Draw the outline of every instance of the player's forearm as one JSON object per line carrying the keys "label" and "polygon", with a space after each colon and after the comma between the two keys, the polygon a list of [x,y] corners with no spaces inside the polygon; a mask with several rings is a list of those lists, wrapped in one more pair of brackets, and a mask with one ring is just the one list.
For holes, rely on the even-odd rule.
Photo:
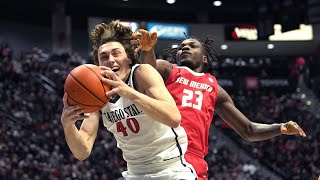
{"label": "player's forearm", "polygon": [[75,125],[73,125],[69,127],[64,127],[64,130],[65,138],[69,148],[73,154],[77,159],[82,160],[86,159],[90,154],[91,151],[88,145],[88,144],[82,136]]}
{"label": "player's forearm", "polygon": [[156,56],[154,51],[154,47],[151,47],[153,48],[149,51],[141,51],[140,55],[140,59],[142,64],[149,64],[155,68],[156,68]]}
{"label": "player's forearm", "polygon": [[174,128],[178,126],[180,124],[181,120],[181,116],[179,111],[175,104],[166,101],[160,100],[155,99],[141,93],[137,92],[133,93],[130,99],[137,105],[140,110],[141,110],[147,115],[157,121],[164,124]]}
{"label": "player's forearm", "polygon": [[252,141],[260,141],[270,139],[277,136],[282,135],[281,130],[281,124],[266,124],[256,123],[252,122],[250,127],[249,130],[249,134],[247,140]]}

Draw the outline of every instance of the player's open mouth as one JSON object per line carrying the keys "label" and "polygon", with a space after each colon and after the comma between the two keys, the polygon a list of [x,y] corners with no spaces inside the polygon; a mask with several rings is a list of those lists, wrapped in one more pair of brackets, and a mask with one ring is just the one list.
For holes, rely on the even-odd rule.
{"label": "player's open mouth", "polygon": [[111,69],[113,70],[111,71],[116,72],[120,70],[120,68],[119,67],[115,67]]}

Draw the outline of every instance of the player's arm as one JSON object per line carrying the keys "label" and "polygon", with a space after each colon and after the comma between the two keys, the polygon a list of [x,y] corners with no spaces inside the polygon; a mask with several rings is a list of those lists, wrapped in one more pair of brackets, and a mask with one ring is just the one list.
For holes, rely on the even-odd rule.
{"label": "player's arm", "polygon": [[141,51],[140,54],[140,59],[142,64],[149,64],[155,68],[156,68],[157,64],[156,63],[156,56],[154,50],[154,46],[157,42],[157,33],[155,32],[152,33],[147,31],[143,29],[139,29],[137,33],[133,33],[132,36],[133,40],[130,41],[132,42],[130,43],[139,45],[136,51]]}
{"label": "player's arm", "polygon": [[[96,138],[99,125],[99,116],[100,118],[99,112],[92,113],[83,115],[83,111],[80,107],[76,106],[69,106],[67,103],[67,94],[65,94],[63,100],[64,104],[64,108],[61,117],[61,123],[62,123],[66,141],[70,149],[73,154],[77,159],[82,160],[86,159],[90,154],[92,150],[94,142]],[[83,120],[79,131],[75,124],[75,122],[79,120]]]}
{"label": "player's arm", "polygon": [[154,47],[153,47],[148,51],[141,51],[140,54],[140,58],[139,58],[141,62],[141,64],[149,64],[155,68],[157,69],[157,61],[156,56],[154,51]]}
{"label": "player's arm", "polygon": [[181,120],[181,116],[173,98],[169,93],[165,86],[162,78],[158,72],[151,65],[145,64],[141,64],[135,71],[134,77],[138,91],[132,88],[127,85],[117,76],[110,69],[105,67],[100,67],[105,70],[101,73],[106,73],[111,79],[102,78],[102,82],[110,84],[113,89],[106,93],[108,97],[110,97],[115,94],[117,94],[132,101],[146,114],[157,121],[174,128],[178,126]]}
{"label": "player's arm", "polygon": [[147,31],[143,29],[138,29],[138,33],[134,33],[132,36],[133,40],[132,39],[130,43],[139,45],[138,49],[136,51],[140,50],[140,60],[142,64],[149,64],[157,70],[163,78],[165,80],[166,80],[170,73],[172,69],[172,65],[170,62],[160,59],[156,59],[156,56],[154,51],[154,47],[157,42],[157,33],[155,32],[152,33]]}
{"label": "player's arm", "polygon": [[294,122],[290,121],[286,123],[274,124],[268,124],[256,123],[251,121],[243,114],[236,108],[231,98],[227,92],[223,88],[219,86],[218,96],[216,104],[216,111],[221,118],[225,121],[244,139],[248,141],[259,141],[269,139],[278,136],[282,134],[286,134],[290,135],[297,134],[304,137],[306,136],[302,129]]}
{"label": "player's arm", "polygon": [[172,127],[176,127],[180,124],[181,116],[179,111],[176,105],[174,100],[166,88],[164,84],[163,80],[158,72],[151,66],[146,64],[141,64],[137,69],[135,73],[135,77],[139,91],[143,93],[136,94],[136,95],[133,99],[135,103],[136,103],[143,109],[145,113],[149,114],[153,119],[158,119],[158,121],[168,125]]}

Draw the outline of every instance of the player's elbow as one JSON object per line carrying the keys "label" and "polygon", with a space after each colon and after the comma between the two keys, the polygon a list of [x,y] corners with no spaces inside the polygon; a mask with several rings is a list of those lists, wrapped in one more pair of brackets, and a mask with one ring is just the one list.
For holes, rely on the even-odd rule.
{"label": "player's elbow", "polygon": [[240,133],[240,136],[245,140],[249,142],[251,142],[255,141],[254,134],[254,129],[252,123],[250,123],[245,129],[245,130]]}
{"label": "player's elbow", "polygon": [[246,141],[251,142],[255,141],[254,140],[250,135],[244,134],[239,135]]}
{"label": "player's elbow", "polygon": [[175,112],[173,116],[171,116],[171,125],[169,125],[173,128],[176,128],[180,125],[182,117],[181,119],[181,115],[179,111],[176,113]]}
{"label": "player's elbow", "polygon": [[75,158],[81,161],[83,161],[89,156],[75,156]]}
{"label": "player's elbow", "polygon": [[79,160],[82,161],[86,159],[90,156],[91,152],[88,150],[84,151],[86,152],[77,153],[73,153],[74,157]]}

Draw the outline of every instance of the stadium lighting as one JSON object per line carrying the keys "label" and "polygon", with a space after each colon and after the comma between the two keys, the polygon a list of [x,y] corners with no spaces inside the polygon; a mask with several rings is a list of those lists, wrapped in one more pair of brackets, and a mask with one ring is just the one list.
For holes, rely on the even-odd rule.
{"label": "stadium lighting", "polygon": [[269,49],[274,49],[274,44],[268,44],[267,47]]}
{"label": "stadium lighting", "polygon": [[312,103],[309,99],[306,103],[309,107]]}
{"label": "stadium lighting", "polygon": [[222,50],[224,50],[228,49],[228,45],[224,44],[222,44],[221,47]]}
{"label": "stadium lighting", "polygon": [[213,4],[215,6],[221,6],[222,4],[222,2],[220,1],[214,1]]}
{"label": "stadium lighting", "polygon": [[177,1],[173,0],[167,0],[165,1],[169,4],[173,4]]}
{"label": "stadium lighting", "polygon": [[172,48],[178,48],[179,46],[175,44],[170,47]]}

